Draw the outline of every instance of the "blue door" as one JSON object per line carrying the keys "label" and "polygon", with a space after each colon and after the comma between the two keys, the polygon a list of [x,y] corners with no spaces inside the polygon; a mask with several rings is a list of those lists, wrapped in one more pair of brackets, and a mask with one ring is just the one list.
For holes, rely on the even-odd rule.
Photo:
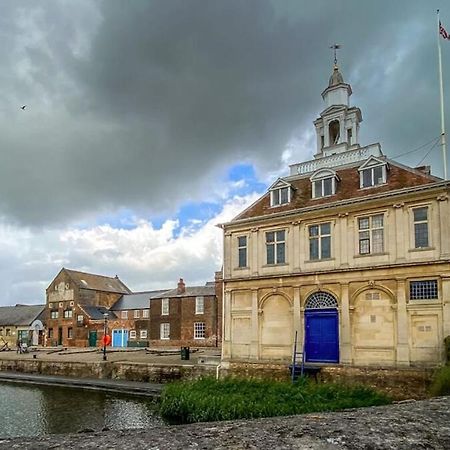
{"label": "blue door", "polygon": [[115,347],[125,347],[127,346],[128,338],[128,330],[122,329],[117,329],[113,330],[112,342],[112,346]]}
{"label": "blue door", "polygon": [[314,310],[305,310],[305,362],[339,362],[339,347],[338,324],[338,313],[336,309],[318,309]]}

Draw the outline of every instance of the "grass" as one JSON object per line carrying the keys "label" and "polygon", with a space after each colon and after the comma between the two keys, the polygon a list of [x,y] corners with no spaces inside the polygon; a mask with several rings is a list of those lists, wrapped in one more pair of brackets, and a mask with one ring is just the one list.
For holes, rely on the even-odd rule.
{"label": "grass", "polygon": [[301,379],[295,383],[229,378],[218,381],[212,378],[205,378],[197,381],[185,382],[177,382],[166,385],[162,395],[160,410],[161,415],[171,423],[186,423],[279,416],[324,411],[332,411],[349,408],[387,404],[391,402],[389,397],[370,388],[359,385],[347,386],[338,384],[326,383],[317,384],[306,379]]}
{"label": "grass", "polygon": [[434,375],[431,383],[430,390],[431,395],[435,396],[446,395],[450,395],[450,366],[448,365],[442,367],[436,371]]}

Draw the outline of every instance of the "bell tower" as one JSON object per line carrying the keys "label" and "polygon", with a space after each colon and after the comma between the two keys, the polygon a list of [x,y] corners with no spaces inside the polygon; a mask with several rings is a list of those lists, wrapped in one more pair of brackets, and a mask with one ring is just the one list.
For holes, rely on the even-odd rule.
{"label": "bell tower", "polygon": [[349,98],[352,93],[351,86],[345,82],[339,69],[336,52],[341,46],[336,44],[330,47],[334,52],[334,62],[333,71],[329,79],[328,87],[321,93],[325,104],[325,109],[320,113],[320,117],[314,121],[317,138],[317,152],[314,158],[319,158],[342,152],[359,147],[359,142],[358,138],[359,130],[359,125],[362,120],[361,112],[359,108],[349,106]]}

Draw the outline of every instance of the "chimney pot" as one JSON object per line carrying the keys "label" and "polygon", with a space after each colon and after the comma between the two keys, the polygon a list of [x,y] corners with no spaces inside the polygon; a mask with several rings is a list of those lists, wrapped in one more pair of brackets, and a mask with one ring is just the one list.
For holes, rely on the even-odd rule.
{"label": "chimney pot", "polygon": [[185,293],[185,284],[182,277],[181,279],[180,277],[177,287],[177,294],[181,294]]}

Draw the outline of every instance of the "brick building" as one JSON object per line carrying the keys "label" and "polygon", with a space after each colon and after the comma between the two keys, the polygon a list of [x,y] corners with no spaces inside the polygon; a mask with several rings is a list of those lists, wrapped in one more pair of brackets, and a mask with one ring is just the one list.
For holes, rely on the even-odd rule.
{"label": "brick building", "polygon": [[216,281],[207,283],[203,286],[186,286],[182,278],[178,281],[177,288],[154,296],[150,300],[150,346],[178,346],[182,345],[202,347],[221,346],[221,294],[222,286],[220,276]]}
{"label": "brick building", "polygon": [[85,346],[97,346],[103,334],[105,314],[109,321],[116,319],[115,315],[107,310],[123,295],[131,293],[127,286],[116,276],[110,277],[71,270],[63,268],[51,283],[46,291],[46,302],[45,319],[47,326],[47,333],[46,346],[53,346],[58,345],[83,347]]}

